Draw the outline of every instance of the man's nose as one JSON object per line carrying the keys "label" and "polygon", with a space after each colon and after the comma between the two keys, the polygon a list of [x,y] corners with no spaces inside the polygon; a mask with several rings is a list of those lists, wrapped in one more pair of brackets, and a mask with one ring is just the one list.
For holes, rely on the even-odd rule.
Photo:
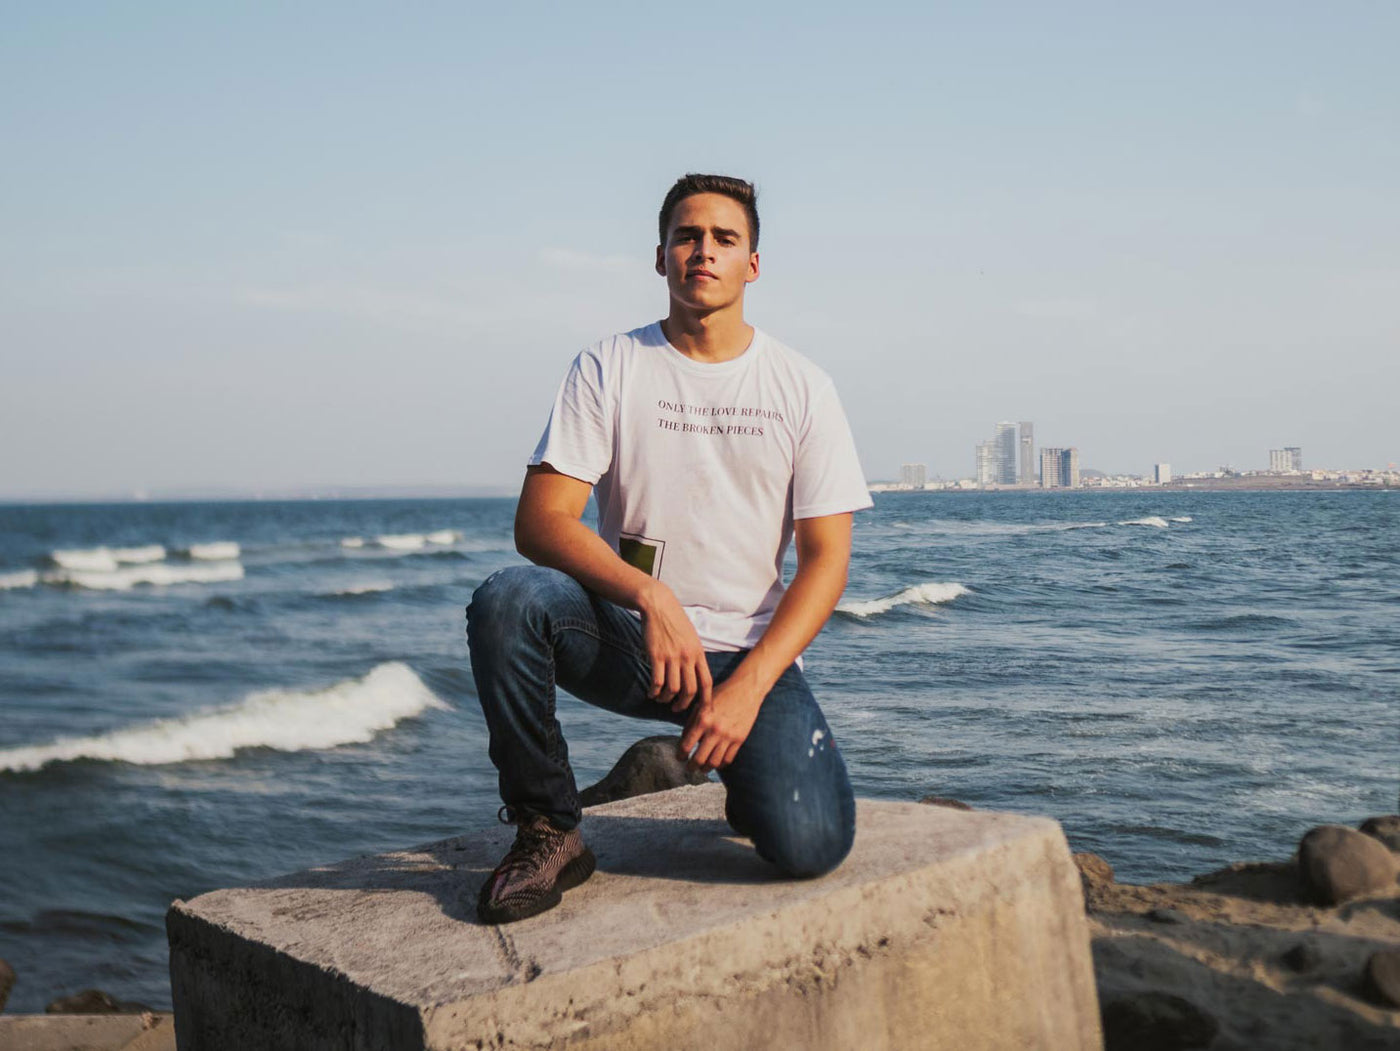
{"label": "man's nose", "polygon": [[695,239],[692,255],[692,258],[713,258],[714,254],[714,240],[707,234],[703,234]]}

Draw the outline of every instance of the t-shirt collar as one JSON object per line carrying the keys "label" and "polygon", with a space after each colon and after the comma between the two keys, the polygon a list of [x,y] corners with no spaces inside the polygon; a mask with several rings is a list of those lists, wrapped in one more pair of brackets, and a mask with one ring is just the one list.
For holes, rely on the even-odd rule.
{"label": "t-shirt collar", "polygon": [[747,367],[750,362],[759,356],[765,343],[765,336],[757,326],[753,326],[753,334],[750,343],[744,352],[734,358],[721,362],[702,362],[694,360],[681,352],[670,343],[662,330],[661,321],[652,324],[655,341],[660,345],[669,361],[676,366],[697,375],[708,375],[712,376],[736,372]]}

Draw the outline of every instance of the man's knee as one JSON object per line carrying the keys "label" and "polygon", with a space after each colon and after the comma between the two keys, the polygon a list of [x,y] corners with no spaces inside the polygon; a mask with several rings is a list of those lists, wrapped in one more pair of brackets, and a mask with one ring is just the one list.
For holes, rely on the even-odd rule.
{"label": "man's knee", "polygon": [[525,629],[540,615],[548,613],[561,589],[573,584],[572,578],[557,570],[538,566],[516,566],[500,570],[490,576],[475,590],[466,611],[468,637],[474,639],[495,635],[507,636]]}
{"label": "man's knee", "polygon": [[852,800],[848,806],[839,804],[826,813],[798,813],[785,820],[781,815],[762,823],[763,827],[755,831],[755,846],[759,853],[789,878],[814,878],[832,871],[846,858],[853,844],[855,829],[854,805]]}

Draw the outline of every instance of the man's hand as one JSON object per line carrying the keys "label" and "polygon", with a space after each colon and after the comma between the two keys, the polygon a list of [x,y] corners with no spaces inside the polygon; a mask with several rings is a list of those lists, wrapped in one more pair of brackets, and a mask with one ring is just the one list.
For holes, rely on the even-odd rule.
{"label": "man's hand", "polygon": [[766,694],[741,669],[714,689],[712,697],[695,706],[682,737],[680,748],[681,758],[689,757],[689,767],[708,772],[727,766],[732,763],[753,727]]}
{"label": "man's hand", "polygon": [[647,696],[661,704],[669,704],[674,712],[684,711],[698,696],[704,705],[711,701],[712,679],[699,636],[672,591],[657,581],[642,603],[644,641],[652,666],[652,684]]}

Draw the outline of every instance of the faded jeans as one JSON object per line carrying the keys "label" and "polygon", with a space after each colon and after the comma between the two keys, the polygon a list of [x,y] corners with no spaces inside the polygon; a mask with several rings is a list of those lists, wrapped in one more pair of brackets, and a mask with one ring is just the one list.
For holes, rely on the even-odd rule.
{"label": "faded jeans", "polygon": [[[467,634],[478,695],[490,733],[490,756],[498,771],[501,800],[517,813],[543,814],[560,828],[574,828],[583,817],[577,788],[556,714],[556,684],[586,702],[622,715],[686,724],[691,709],[679,713],[646,697],[653,679],[638,617],[592,593],[566,574],[543,566],[511,567],[493,574],[477,589],[467,610]],[[753,728],[731,764],[718,772],[728,791],[727,812],[733,825],[753,840],[758,853],[790,877],[814,877],[835,868],[850,850],[855,830],[855,804],[843,759],[800,669],[795,664],[786,669],[763,702]],[[748,651],[705,654],[716,685],[732,673]]]}

